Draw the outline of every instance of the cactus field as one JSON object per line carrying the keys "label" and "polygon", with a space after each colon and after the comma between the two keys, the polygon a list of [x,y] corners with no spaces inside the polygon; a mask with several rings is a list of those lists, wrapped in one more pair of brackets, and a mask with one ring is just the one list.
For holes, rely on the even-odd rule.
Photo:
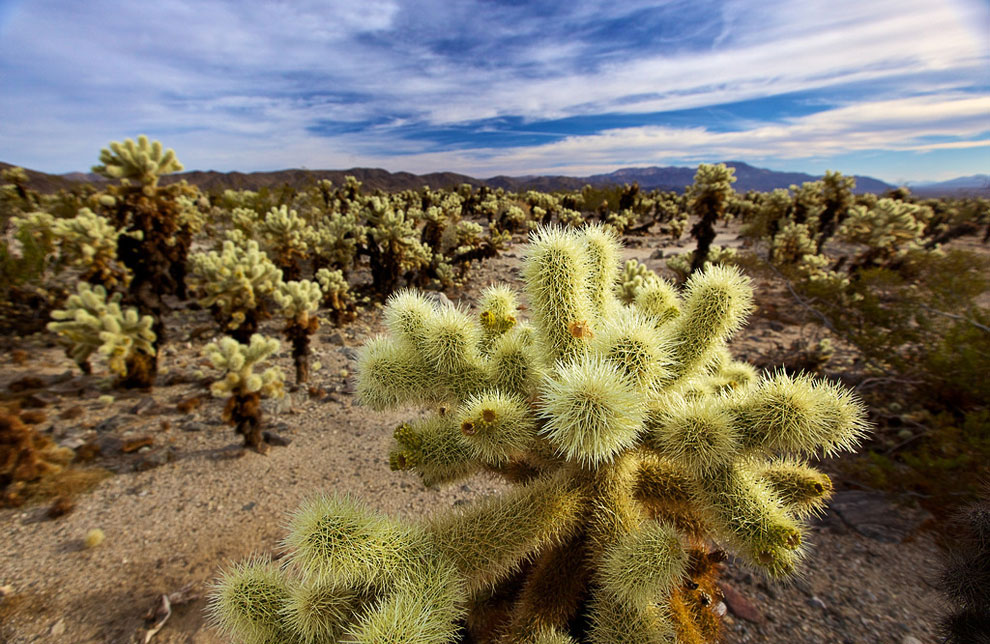
{"label": "cactus field", "polygon": [[[103,182],[56,193],[39,193],[19,167],[2,172],[0,184],[0,642],[547,644],[807,642],[910,643],[961,642],[988,617],[980,590],[957,580],[980,568],[979,555],[950,559],[955,511],[984,497],[990,476],[990,198],[918,198],[904,188],[882,195],[854,194],[855,180],[840,173],[771,193],[735,192],[732,167],[702,164],[683,193],[619,186],[549,194],[459,185],[386,192],[349,180],[280,191],[203,190],[184,181],[160,180],[184,169],[175,151],[142,137],[110,144],[93,157]],[[985,503],[963,515],[976,535],[985,523]]]}

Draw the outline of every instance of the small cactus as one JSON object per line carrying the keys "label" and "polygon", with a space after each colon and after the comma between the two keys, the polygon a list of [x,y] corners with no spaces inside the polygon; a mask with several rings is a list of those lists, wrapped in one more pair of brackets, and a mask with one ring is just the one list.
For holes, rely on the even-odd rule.
{"label": "small cactus", "polygon": [[65,309],[53,310],[52,315],[53,321],[48,324],[48,329],[58,334],[67,346],[67,353],[79,366],[84,373],[91,373],[89,359],[95,351],[106,357],[110,370],[118,376],[118,383],[124,386],[151,387],[154,368],[150,365],[157,359],[154,345],[155,335],[151,316],[141,316],[134,307],[122,309],[120,305],[120,294],[115,294],[108,299],[106,290],[101,286],[92,286],[84,281],[77,284],[77,293],[70,295],[65,304]]}
{"label": "small cactus", "polygon": [[309,382],[309,352],[310,338],[319,326],[319,321],[315,313],[319,306],[322,296],[320,288],[316,283],[307,280],[283,282],[273,294],[275,300],[287,321],[283,332],[292,345],[292,353],[295,366],[297,385]]}
{"label": "small cactus", "polygon": [[244,435],[245,443],[260,453],[265,453],[270,449],[264,441],[261,429],[261,398],[281,398],[284,394],[282,372],[276,367],[269,368],[260,374],[254,373],[254,368],[279,349],[279,341],[255,333],[248,344],[242,344],[231,338],[225,337],[205,347],[203,351],[214,367],[222,371],[222,378],[211,385],[211,393],[216,397],[229,396],[223,414],[223,419],[235,428],[236,433]]}
{"label": "small cactus", "polygon": [[108,148],[102,149],[100,155],[101,165],[93,166],[92,171],[108,178],[134,180],[151,188],[157,187],[159,176],[181,171],[184,167],[177,159],[172,149],[165,150],[159,141],[150,142],[146,135],[140,135],[136,143],[133,139],[127,139],[123,142],[111,142]]}

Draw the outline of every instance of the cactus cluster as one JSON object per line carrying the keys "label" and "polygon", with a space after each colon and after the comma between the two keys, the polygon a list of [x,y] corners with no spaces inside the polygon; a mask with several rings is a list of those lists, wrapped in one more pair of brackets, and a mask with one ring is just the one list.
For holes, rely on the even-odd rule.
{"label": "cactus cluster", "polygon": [[[685,253],[672,256],[666,261],[666,266],[676,275],[679,282],[683,282],[688,279],[695,264],[696,249]],[[737,253],[735,249],[712,244],[708,249],[708,253],[704,265],[717,265],[730,264],[737,259]]]}
{"label": "cactus cluster", "polygon": [[255,241],[248,241],[244,247],[228,240],[224,244],[221,252],[197,253],[190,257],[191,283],[201,295],[200,304],[211,309],[226,333],[245,343],[257,330],[259,321],[268,315],[266,298],[277,291],[282,281],[282,273],[268,258]]}
{"label": "cactus cluster", "polygon": [[214,367],[222,372],[222,377],[211,385],[211,393],[217,397],[228,397],[223,414],[223,419],[235,428],[236,432],[244,436],[245,443],[260,453],[266,453],[268,449],[261,430],[262,415],[261,398],[281,398],[284,394],[282,372],[276,367],[270,367],[259,375],[253,370],[279,349],[279,341],[259,334],[253,334],[248,343],[242,344],[228,336],[206,346],[203,351]]}
{"label": "cactus cluster", "polygon": [[714,227],[717,221],[726,217],[728,205],[734,194],[732,185],[736,180],[734,169],[722,164],[700,164],[696,173],[693,184],[686,190],[690,211],[699,218],[691,230],[692,235],[698,242],[692,257],[688,275],[701,270],[709,259],[709,249],[715,237]]}
{"label": "cactus cluster", "polygon": [[749,366],[732,360],[725,343],[746,318],[752,297],[747,280],[733,268],[713,265],[691,277],[681,298],[662,280],[650,280],[631,306],[616,300],[619,247],[611,230],[597,226],[581,230],[550,228],[536,232],[526,253],[524,276],[531,320],[522,321],[514,292],[503,285],[486,290],[474,315],[453,306],[437,306],[411,290],[392,296],[385,311],[389,334],[367,342],[359,357],[358,397],[375,410],[418,404],[430,407],[429,415],[399,425],[389,460],[393,469],[416,471],[427,485],[448,484],[480,470],[496,473],[515,486],[511,491],[445,515],[410,523],[382,516],[354,501],[333,495],[315,497],[292,518],[285,563],[256,559],[228,570],[215,587],[210,608],[219,628],[238,641],[455,642],[466,635],[479,642],[705,642],[717,636],[720,593],[716,581],[724,547],[773,578],[793,574],[805,553],[803,520],[822,508],[832,489],[829,479],[804,461],[809,456],[852,449],[866,430],[862,408],[850,393],[828,382],[777,373],[760,376]]}
{"label": "cactus cluster", "polygon": [[66,346],[67,353],[79,366],[84,373],[91,373],[90,357],[97,352],[106,358],[109,368],[118,378],[121,385],[146,386],[149,372],[153,371],[152,363],[156,360],[155,335],[151,316],[143,316],[133,307],[122,308],[120,304],[121,295],[117,293],[109,297],[102,286],[93,286],[85,282],[78,282],[76,293],[68,297],[62,309],[54,310],[51,315],[54,320],[48,324],[48,329],[58,334]]}
{"label": "cactus cluster", "polygon": [[93,172],[114,179],[134,180],[152,189],[156,188],[161,175],[183,171],[183,166],[176,157],[172,149],[164,149],[159,141],[150,142],[146,135],[141,135],[136,142],[130,138],[122,142],[111,142],[108,148],[101,149],[100,158],[101,164],[93,167]]}

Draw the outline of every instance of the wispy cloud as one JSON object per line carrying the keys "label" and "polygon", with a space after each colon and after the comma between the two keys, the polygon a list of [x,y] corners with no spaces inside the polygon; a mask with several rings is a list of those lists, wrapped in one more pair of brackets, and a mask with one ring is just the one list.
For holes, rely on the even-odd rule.
{"label": "wispy cloud", "polygon": [[[188,167],[247,170],[297,166],[324,167],[371,165],[414,171],[445,170],[479,173],[602,171],[625,165],[727,158],[802,163],[878,151],[914,158],[926,152],[977,149],[990,132],[990,10],[982,1],[879,0],[867,3],[850,0],[757,3],[721,0],[543,2],[422,0],[308,1],[296,2],[162,0],[139,4],[105,0],[77,3],[37,0],[9,6],[0,36],[0,158],[53,172],[87,167],[107,141],[146,132],[175,148]],[[854,170],[884,174],[875,153]],[[990,170],[990,162],[969,172]]]}

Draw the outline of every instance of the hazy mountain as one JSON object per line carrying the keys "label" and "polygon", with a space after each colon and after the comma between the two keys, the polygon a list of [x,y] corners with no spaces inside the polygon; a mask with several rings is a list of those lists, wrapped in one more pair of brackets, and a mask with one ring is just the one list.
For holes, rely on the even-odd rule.
{"label": "hazy mountain", "polygon": [[[296,189],[302,189],[321,179],[327,179],[341,186],[346,175],[353,175],[368,189],[398,190],[419,188],[425,185],[435,188],[450,188],[466,182],[474,186],[486,185],[514,191],[537,190],[543,191],[578,190],[587,184],[602,186],[637,182],[645,190],[659,189],[681,191],[693,182],[695,167],[664,167],[625,168],[609,173],[583,177],[561,176],[497,176],[486,179],[478,179],[452,172],[417,175],[405,172],[393,173],[379,168],[354,168],[347,170],[321,170],[291,169],[269,172],[243,173],[239,172],[191,171],[162,177],[162,184],[169,184],[183,179],[207,191],[272,188],[288,185]],[[768,191],[821,178],[806,173],[782,172],[755,167],[743,162],[731,161],[726,164],[734,168],[737,180],[733,187],[740,193],[749,190]],[[96,174],[77,172],[57,176],[28,170],[32,188],[45,192],[51,192],[87,182],[97,184],[106,181]],[[987,175],[975,175],[929,186],[948,186],[945,190],[977,188],[986,184]],[[894,187],[875,178],[856,176],[856,192],[881,193]],[[11,166],[0,162],[0,169]]]}
{"label": "hazy mountain", "polygon": [[952,196],[975,195],[990,196],[990,174],[977,174],[940,182],[911,183],[909,187],[913,193],[924,195],[941,196]]}

